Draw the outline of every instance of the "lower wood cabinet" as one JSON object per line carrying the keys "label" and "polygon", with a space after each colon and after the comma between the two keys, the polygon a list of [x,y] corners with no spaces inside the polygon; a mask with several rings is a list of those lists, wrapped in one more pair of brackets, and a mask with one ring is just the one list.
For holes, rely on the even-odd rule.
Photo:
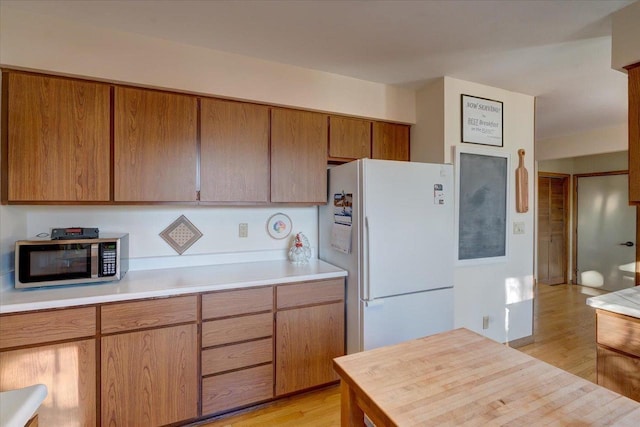
{"label": "lower wood cabinet", "polygon": [[201,362],[202,384],[202,415],[206,416],[263,401],[273,398],[273,286],[210,293],[202,296],[202,345]]}
{"label": "lower wood cabinet", "polygon": [[332,359],[344,354],[344,278],[338,278],[171,297],[102,304],[85,307],[0,315],[0,391],[42,383],[48,387],[48,395],[39,412],[39,422],[44,426],[153,426],[176,425],[255,404],[339,380],[332,367]]}
{"label": "lower wood cabinet", "polygon": [[96,411],[97,404],[96,351],[96,307],[91,307],[76,308],[20,313],[0,316],[0,391],[16,389],[40,383],[47,386],[48,393],[39,410],[39,422],[44,426],[96,426],[98,422]]}
{"label": "lower wood cabinet", "polygon": [[182,325],[102,337],[101,373],[102,426],[159,426],[197,417],[198,413],[197,324]]}
{"label": "lower wood cabinet", "polygon": [[25,387],[40,383],[47,386],[48,393],[38,412],[38,420],[41,426],[97,426],[96,401],[96,339],[82,340],[0,352],[0,390],[2,391]]}
{"label": "lower wood cabinet", "polygon": [[342,278],[277,286],[276,341],[276,374],[275,395],[279,396],[336,381],[338,377],[333,368],[332,359],[344,355],[345,310],[344,301],[344,282]]}
{"label": "lower wood cabinet", "polygon": [[597,309],[597,383],[603,386],[635,400],[640,401],[640,319]]}

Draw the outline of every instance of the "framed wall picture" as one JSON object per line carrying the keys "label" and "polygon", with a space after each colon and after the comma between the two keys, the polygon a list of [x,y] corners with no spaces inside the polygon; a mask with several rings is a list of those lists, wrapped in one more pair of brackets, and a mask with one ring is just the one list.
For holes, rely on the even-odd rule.
{"label": "framed wall picture", "polygon": [[461,265],[476,264],[507,261],[508,252],[509,188],[510,154],[497,150],[463,146],[456,148],[456,196],[457,200],[456,221],[457,263]]}
{"label": "framed wall picture", "polygon": [[461,120],[462,142],[502,147],[503,145],[503,102],[461,94]]}

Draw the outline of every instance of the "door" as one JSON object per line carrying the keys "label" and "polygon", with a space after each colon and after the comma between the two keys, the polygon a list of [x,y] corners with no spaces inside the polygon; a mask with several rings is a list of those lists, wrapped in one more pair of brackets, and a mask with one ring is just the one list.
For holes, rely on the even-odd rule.
{"label": "door", "polygon": [[364,188],[364,240],[366,249],[364,255],[364,272],[368,279],[364,281],[362,297],[367,300],[433,289],[451,287],[453,283],[454,232],[453,189],[452,178],[453,170],[451,165],[434,165],[419,163],[372,160],[363,160],[362,165]]}
{"label": "door", "polygon": [[623,173],[600,175],[576,175],[577,179],[577,230],[576,234],[577,244],[577,274],[578,284],[614,291],[635,286],[635,265],[636,207],[628,205],[628,174]]}
{"label": "door", "polygon": [[567,258],[568,192],[569,175],[551,174],[540,173],[538,179],[538,282],[545,284],[553,285],[567,282]]}

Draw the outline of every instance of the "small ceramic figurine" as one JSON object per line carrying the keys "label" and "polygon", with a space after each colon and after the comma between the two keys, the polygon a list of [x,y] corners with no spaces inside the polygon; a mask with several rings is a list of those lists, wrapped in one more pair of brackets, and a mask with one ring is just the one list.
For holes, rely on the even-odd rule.
{"label": "small ceramic figurine", "polygon": [[294,239],[294,243],[289,250],[288,256],[290,261],[295,264],[303,264],[308,262],[311,256],[311,249],[308,240],[304,234],[300,232],[296,234]]}

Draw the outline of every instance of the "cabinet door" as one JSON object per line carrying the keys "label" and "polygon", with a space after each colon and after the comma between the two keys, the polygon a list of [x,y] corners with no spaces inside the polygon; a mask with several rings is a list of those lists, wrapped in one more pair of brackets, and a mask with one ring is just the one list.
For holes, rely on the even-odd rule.
{"label": "cabinet door", "polygon": [[127,202],[138,201],[196,201],[197,140],[197,101],[195,97],[149,90],[120,87],[115,87],[114,145],[114,200]]}
{"label": "cabinet door", "polygon": [[38,411],[40,426],[96,426],[96,339],[83,340],[3,352],[0,353],[0,390],[4,391],[28,386],[40,383],[47,386],[48,394]]}
{"label": "cabinet door", "polygon": [[597,384],[635,400],[640,401],[640,358],[631,357],[627,355],[613,351],[598,345],[597,350]]}
{"label": "cabinet door", "polygon": [[271,202],[325,203],[327,199],[326,177],[328,132],[327,115],[311,112],[274,108],[272,112],[271,135]]}
{"label": "cabinet door", "polygon": [[395,160],[404,161],[409,161],[409,133],[410,127],[406,125],[379,122],[375,122],[373,128],[372,158],[377,159]]}
{"label": "cabinet door", "polygon": [[338,376],[333,370],[332,359],[339,356],[344,355],[344,302],[281,311],[277,312],[276,321],[276,396],[316,386],[337,380]]}
{"label": "cabinet door", "polygon": [[366,120],[334,116],[330,116],[330,122],[329,145],[329,159],[351,160],[371,157],[371,129],[372,121]]}
{"label": "cabinet door", "polygon": [[108,201],[110,197],[110,90],[108,85],[71,79],[47,77],[18,73],[10,73],[4,75],[8,82],[8,153],[7,176],[8,194],[2,196],[10,201],[80,202],[99,201]]}
{"label": "cabinet door", "polygon": [[156,426],[174,423],[196,417],[198,409],[198,367],[197,325],[193,324],[102,337],[101,360],[101,401],[102,425],[129,426]]}
{"label": "cabinet door", "polygon": [[636,64],[636,66],[628,70],[628,91],[629,96],[628,100],[629,139],[629,150],[628,154],[629,162],[629,195],[630,201],[640,203],[640,64]]}
{"label": "cabinet door", "polygon": [[237,201],[242,202],[268,202],[269,198],[269,111],[268,107],[248,103],[234,102],[206,98],[201,100],[201,200],[219,202]]}

